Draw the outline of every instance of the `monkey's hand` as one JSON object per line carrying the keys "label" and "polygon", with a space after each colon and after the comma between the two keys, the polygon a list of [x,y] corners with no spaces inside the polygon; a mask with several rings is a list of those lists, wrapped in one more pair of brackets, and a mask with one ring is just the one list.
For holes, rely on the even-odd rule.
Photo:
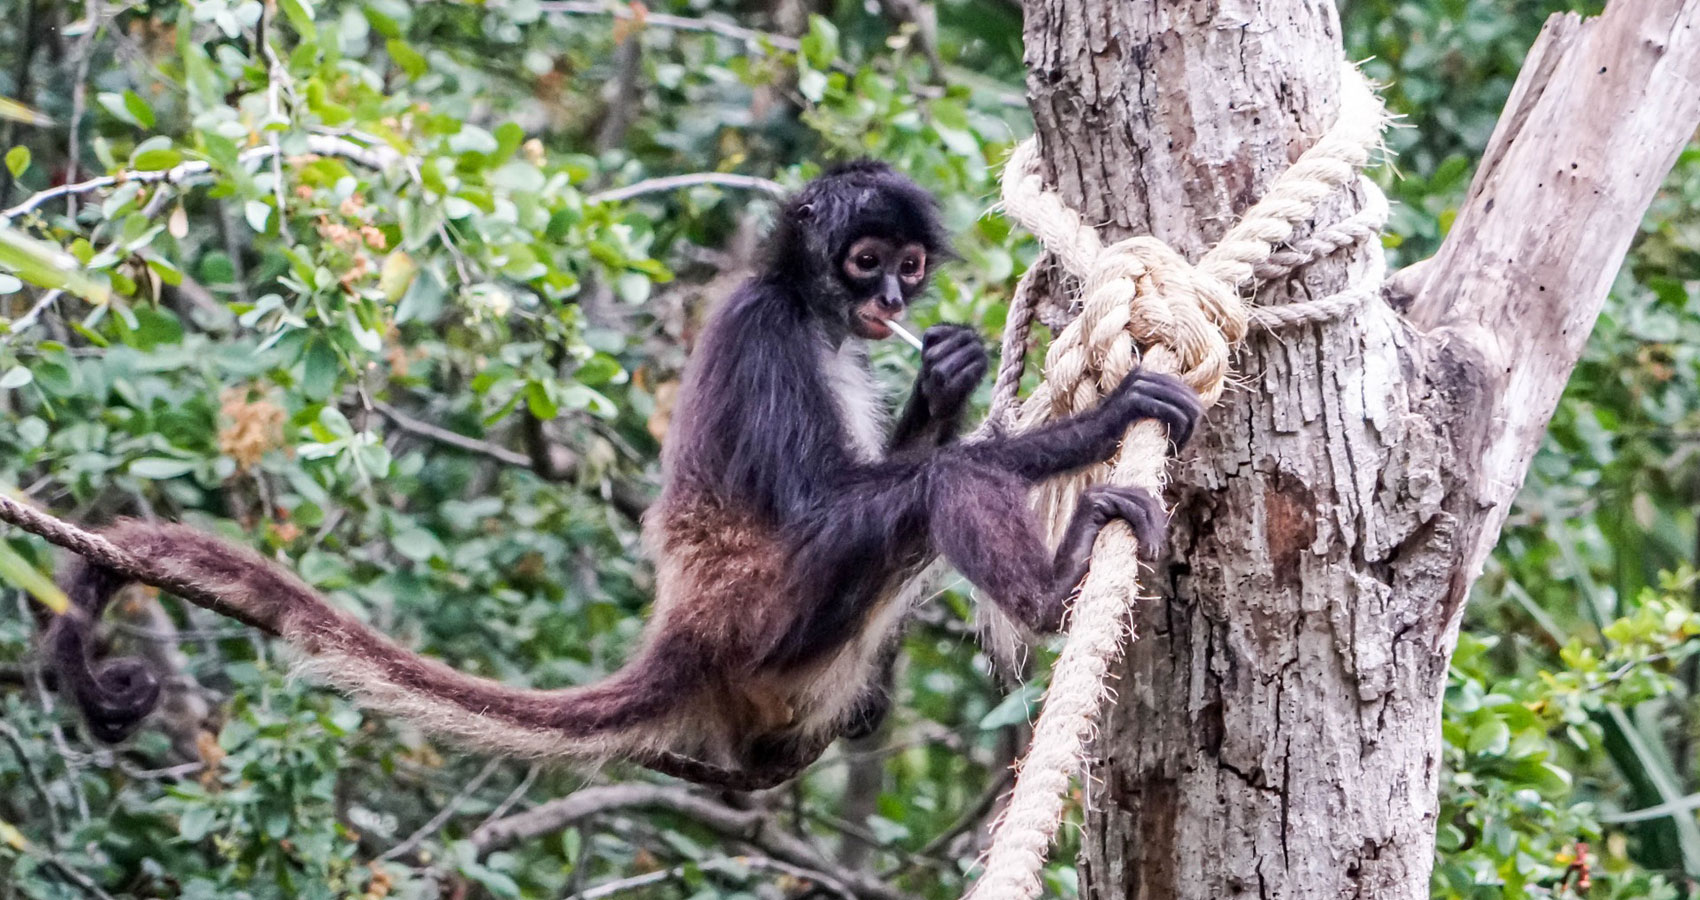
{"label": "monkey's hand", "polygon": [[1205,409],[1196,391],[1175,376],[1136,369],[1123,380],[1105,401],[1131,424],[1139,419],[1152,418],[1159,420],[1166,426],[1174,449],[1179,450],[1189,441]]}
{"label": "monkey's hand", "polygon": [[988,371],[988,354],[978,334],[969,326],[942,324],[927,329],[922,338],[922,363],[917,389],[926,404],[929,415],[935,419],[944,420],[954,419],[962,413],[969,397]]}

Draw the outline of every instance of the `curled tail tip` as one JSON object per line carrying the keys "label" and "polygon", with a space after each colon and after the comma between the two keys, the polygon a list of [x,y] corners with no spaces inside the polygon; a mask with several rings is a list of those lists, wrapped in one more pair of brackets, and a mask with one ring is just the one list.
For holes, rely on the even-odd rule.
{"label": "curled tail tip", "polygon": [[160,704],[162,693],[160,681],[145,661],[132,657],[114,658],[95,663],[91,660],[90,647],[94,625],[86,610],[79,608],[58,616],[49,629],[45,642],[50,664],[57,675],[61,691],[67,692],[80,711],[91,736],[104,743],[117,743],[131,736]]}

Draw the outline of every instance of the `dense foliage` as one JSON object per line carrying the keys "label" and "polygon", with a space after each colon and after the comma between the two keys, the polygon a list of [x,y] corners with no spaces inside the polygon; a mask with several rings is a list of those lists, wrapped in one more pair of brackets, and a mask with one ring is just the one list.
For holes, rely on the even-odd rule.
{"label": "dense foliage", "polygon": [[[649,589],[633,522],[655,485],[658,441],[695,324],[757,254],[773,191],[800,184],[825,161],[866,154],[890,160],[939,193],[962,253],[916,321],[967,320],[993,335],[1034,246],[988,208],[1001,155],[1032,127],[1021,98],[1020,8],[1004,1],[732,4],[695,0],[657,9],[547,0],[409,3],[403,0],[12,0],[0,33],[0,434],[0,484],[79,522],[124,515],[182,519],[265,548],[350,608],[433,657],[516,684],[577,684],[615,667],[636,633]],[[477,828],[592,784],[644,777],[618,766],[596,774],[465,757],[291,678],[276,646],[176,600],[140,591],[118,611],[110,641],[173,671],[169,705],[150,728],[116,752],[91,745],[35,666],[27,584],[54,561],[43,543],[8,533],[0,550],[0,897],[563,896],[603,884],[653,897],[799,895],[821,871],[935,898],[956,897],[1038,685],[1004,696],[966,633],[967,597],[949,589],[910,633],[895,719],[878,738],[835,750],[795,787],[722,821],[622,806],[508,848],[487,844]],[[1688,153],[1645,226],[1472,610],[1449,696],[1436,896],[1683,896],[1700,872],[1697,616],[1692,610],[1700,382],[1700,151]],[[1363,0],[1345,8],[1349,55],[1365,57],[1410,127],[1393,132],[1396,254],[1417,259],[1441,237],[1548,2]],[[913,355],[892,347],[877,362],[894,385],[912,375]],[[1048,870],[1054,893],[1072,893],[1070,847]],[[682,173],[743,173],[677,188],[647,180]],[[86,191],[54,189],[113,172]]]}

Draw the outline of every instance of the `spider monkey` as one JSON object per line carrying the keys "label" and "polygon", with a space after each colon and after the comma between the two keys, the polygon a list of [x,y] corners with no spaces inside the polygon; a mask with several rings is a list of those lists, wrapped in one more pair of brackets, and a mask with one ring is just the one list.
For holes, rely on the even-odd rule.
{"label": "spider monkey", "polygon": [[[1157,499],[1141,490],[1101,485],[1084,495],[1055,553],[1047,551],[1026,498],[1035,482],[1105,460],[1134,421],[1152,417],[1167,425],[1174,447],[1185,445],[1203,408],[1191,390],[1171,377],[1135,371],[1091,411],[1020,434],[957,442],[969,396],[988,368],[983,344],[967,326],[939,325],[925,332],[918,380],[891,429],[865,354],[927,285],[932,266],[952,255],[931,195],[883,163],[860,161],[836,167],[803,188],[781,210],[766,267],[714,311],[692,356],[663,455],[665,488],[644,521],[644,541],[657,569],[655,606],[638,649],[621,669],[596,684],[552,690],[518,689],[461,673],[404,649],[325,600],[290,573],[252,552],[182,526],[125,520],[104,535],[171,574],[161,582],[192,600],[282,637],[305,655],[305,670],[370,707],[492,752],[536,758],[626,759],[687,779],[745,790],[780,783],[808,766],[838,736],[870,733],[888,711],[887,678],[904,610],[894,599],[901,581],[936,551],[1007,614],[1038,633],[1060,629],[1067,597],[1086,572],[1095,535],[1112,518],[1128,522],[1145,548],[1159,547],[1167,519]],[[65,580],[75,608],[49,626],[47,650],[98,739],[126,737],[159,701],[158,679],[136,659],[93,661],[89,634],[124,577],[79,559]]]}

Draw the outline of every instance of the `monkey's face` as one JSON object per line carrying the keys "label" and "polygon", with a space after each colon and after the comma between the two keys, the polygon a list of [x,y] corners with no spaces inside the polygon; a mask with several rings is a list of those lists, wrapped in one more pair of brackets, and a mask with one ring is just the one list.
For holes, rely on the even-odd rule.
{"label": "monkey's face", "polygon": [[862,338],[879,340],[890,336],[893,332],[888,323],[901,315],[911,300],[923,290],[927,277],[927,252],[922,242],[905,242],[871,235],[859,238],[849,245],[839,265],[839,275],[850,301],[849,319],[851,331]]}

